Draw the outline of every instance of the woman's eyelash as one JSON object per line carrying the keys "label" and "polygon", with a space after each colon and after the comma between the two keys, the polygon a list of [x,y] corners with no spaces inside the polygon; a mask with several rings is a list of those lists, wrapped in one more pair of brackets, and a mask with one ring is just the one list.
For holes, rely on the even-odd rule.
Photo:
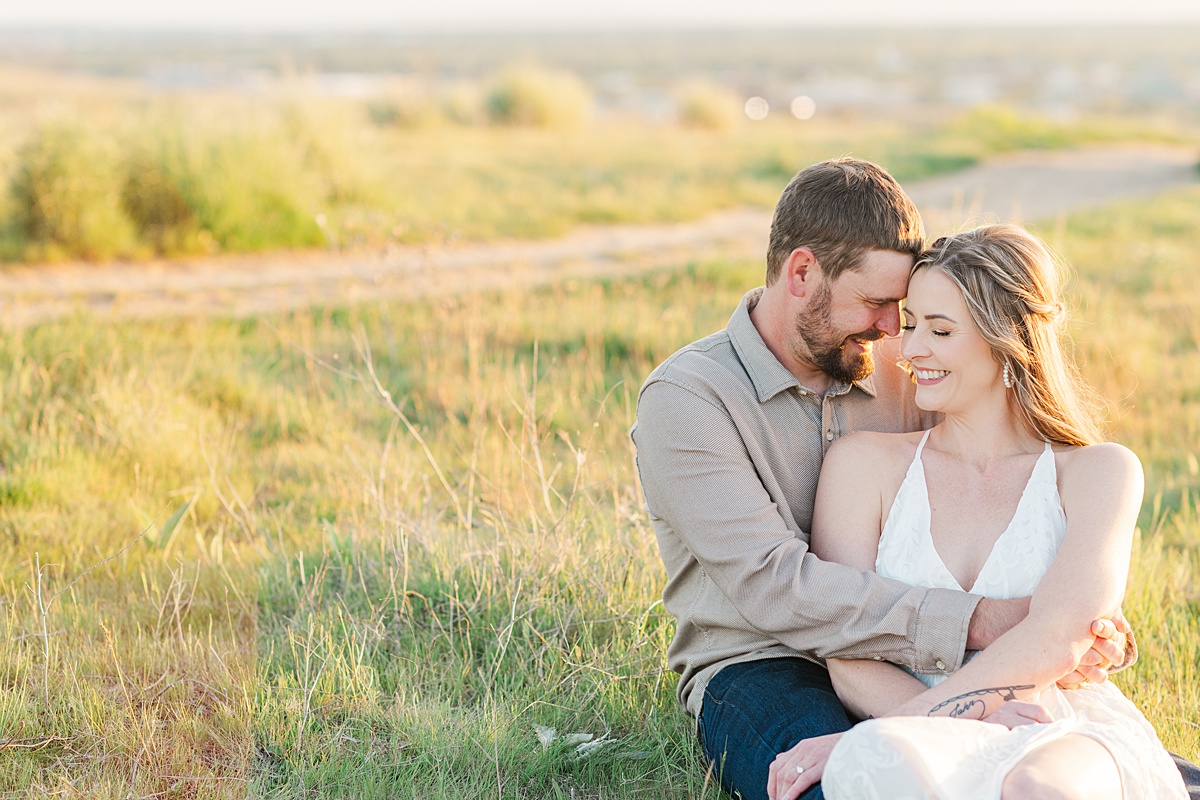
{"label": "woman's eyelash", "polygon": [[[947,337],[951,335],[951,331],[933,330],[932,333],[936,336],[943,337]],[[916,326],[914,323],[909,323],[901,326],[901,330],[906,331],[914,330]]]}

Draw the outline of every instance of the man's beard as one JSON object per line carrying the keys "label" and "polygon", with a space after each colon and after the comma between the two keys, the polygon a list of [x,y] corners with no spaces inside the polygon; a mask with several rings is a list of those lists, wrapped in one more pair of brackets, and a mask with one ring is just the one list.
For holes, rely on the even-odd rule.
{"label": "man's beard", "polygon": [[867,377],[875,370],[871,348],[861,353],[849,352],[844,348],[848,339],[865,343],[878,340],[885,336],[884,332],[874,328],[844,337],[838,337],[832,326],[831,312],[832,306],[832,290],[823,284],[817,288],[810,306],[796,321],[796,336],[804,343],[807,353],[797,346],[795,352],[798,358],[812,363],[836,382],[852,383]]}

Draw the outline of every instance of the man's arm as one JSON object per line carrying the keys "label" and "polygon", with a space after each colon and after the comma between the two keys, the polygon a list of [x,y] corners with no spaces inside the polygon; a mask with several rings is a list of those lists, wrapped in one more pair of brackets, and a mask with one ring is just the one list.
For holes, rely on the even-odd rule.
{"label": "man's arm", "polygon": [[967,648],[971,650],[982,650],[1025,618],[1029,609],[1030,597],[1005,600],[986,598],[981,599],[972,616],[967,639]]}
{"label": "man's arm", "polygon": [[760,477],[745,441],[729,410],[714,396],[704,396],[684,386],[659,379],[642,389],[635,439],[639,472],[649,512],[665,521],[749,625],[787,646],[822,657],[883,658],[929,672],[940,662],[949,670],[961,663],[970,619],[979,598],[951,590],[916,588],[816,558],[809,552],[807,540],[789,528]]}

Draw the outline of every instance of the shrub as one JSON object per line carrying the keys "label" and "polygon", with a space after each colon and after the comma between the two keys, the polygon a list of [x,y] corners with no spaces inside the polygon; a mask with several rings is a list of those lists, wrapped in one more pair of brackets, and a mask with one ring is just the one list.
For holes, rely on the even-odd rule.
{"label": "shrub", "polygon": [[180,162],[167,153],[168,144],[161,140],[156,143],[156,152],[138,147],[128,158],[125,179],[121,194],[123,208],[135,224],[140,239],[154,249],[156,253],[167,255],[212,251],[215,244],[210,233],[201,228],[194,202],[187,196],[187,186],[178,170],[172,167]]}
{"label": "shrub", "polygon": [[132,254],[137,249],[134,227],[122,208],[120,163],[115,143],[72,121],[59,119],[42,124],[17,152],[17,164],[9,186],[14,226],[23,257],[28,260],[60,260],[66,258],[105,259]]}
{"label": "shrub", "polygon": [[368,101],[366,108],[369,119],[376,125],[383,127],[416,128],[429,126],[440,121],[440,111],[430,94],[423,87],[410,83],[397,83],[389,88],[386,92]]}
{"label": "shrub", "polygon": [[281,247],[301,247],[324,244],[327,240],[315,220],[322,199],[320,172],[305,161],[306,140],[287,129],[253,120],[219,121],[165,118],[145,127],[142,136],[128,145],[121,194],[122,206],[144,242],[163,255],[211,252],[218,250],[247,251]]}
{"label": "shrub", "polygon": [[213,132],[209,140],[193,148],[186,163],[179,165],[183,185],[202,225],[223,248],[237,251],[256,250],[277,247],[300,247],[326,244],[326,238],[316,221],[320,200],[317,182],[305,168],[299,146],[286,137],[271,132],[241,129],[228,132]]}
{"label": "shrub", "polygon": [[1078,131],[1073,131],[1071,127],[1043,117],[1024,114],[1005,106],[988,105],[975,107],[952,123],[949,130],[950,135],[957,135],[983,146],[990,152],[1001,152],[1026,149],[1053,149],[1068,146],[1078,138]]}
{"label": "shrub", "polygon": [[567,73],[532,67],[513,67],[500,75],[487,98],[486,107],[489,119],[496,124],[556,128],[578,127],[586,122],[591,113],[592,97],[590,91],[578,77]]}
{"label": "shrub", "polygon": [[710,130],[725,131],[732,130],[740,124],[742,117],[741,103],[736,95],[729,90],[702,82],[694,82],[683,87],[679,94],[678,117],[680,123],[688,127]]}

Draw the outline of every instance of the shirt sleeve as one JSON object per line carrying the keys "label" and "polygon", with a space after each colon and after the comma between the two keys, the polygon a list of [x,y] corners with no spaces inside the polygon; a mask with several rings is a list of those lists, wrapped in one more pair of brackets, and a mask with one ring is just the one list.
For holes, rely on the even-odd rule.
{"label": "shirt sleeve", "polygon": [[957,669],[963,659],[969,620],[980,598],[962,592],[913,587],[836,563],[821,561],[809,552],[807,534],[790,529],[764,485],[734,417],[719,400],[668,380],[657,380],[642,390],[634,436],[639,474],[649,512],[667,524],[709,578],[751,627],[791,648],[821,658],[882,658],[926,673]]}

